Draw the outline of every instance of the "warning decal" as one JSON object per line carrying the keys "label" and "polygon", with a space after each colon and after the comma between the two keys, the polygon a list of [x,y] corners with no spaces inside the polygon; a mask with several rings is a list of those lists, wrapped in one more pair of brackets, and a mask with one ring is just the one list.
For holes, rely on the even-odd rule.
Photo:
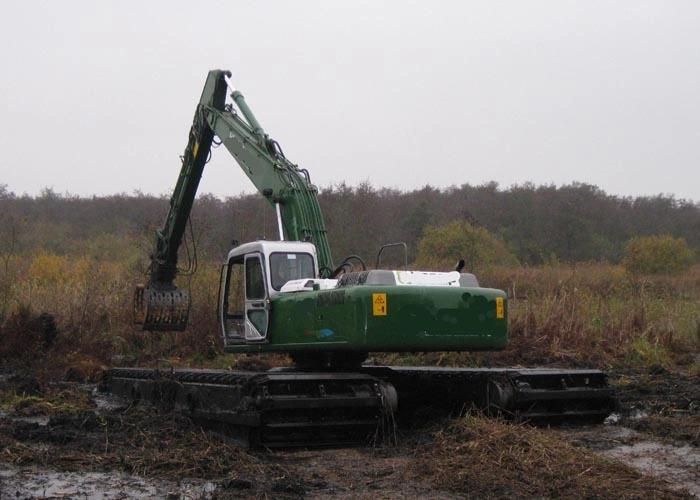
{"label": "warning decal", "polygon": [[504,319],[505,314],[504,313],[504,301],[503,297],[497,297],[496,300],[496,318],[499,319]]}
{"label": "warning decal", "polygon": [[374,316],[387,316],[387,298],[386,293],[372,293],[373,313]]}

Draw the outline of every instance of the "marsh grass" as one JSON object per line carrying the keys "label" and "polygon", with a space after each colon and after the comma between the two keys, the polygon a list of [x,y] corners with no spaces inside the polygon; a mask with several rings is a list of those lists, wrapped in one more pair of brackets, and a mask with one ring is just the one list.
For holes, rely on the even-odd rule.
{"label": "marsh grass", "polygon": [[633,364],[688,365],[697,362],[695,357],[700,347],[700,265],[681,276],[637,276],[627,273],[622,267],[603,264],[581,264],[574,266],[550,266],[542,268],[500,269],[494,270],[482,280],[489,285],[507,290],[510,297],[510,322],[511,344],[508,350],[533,361],[563,362],[570,364],[586,363],[598,365]]}
{"label": "marsh grass", "polygon": [[74,415],[92,409],[94,405],[88,392],[74,387],[65,388],[55,387],[48,387],[39,394],[30,394],[20,385],[10,383],[4,385],[0,391],[0,411],[13,416],[29,417],[61,415]]}
{"label": "marsh grass", "polygon": [[408,474],[426,478],[437,487],[476,498],[690,498],[688,493],[669,491],[670,484],[643,474],[621,463],[603,458],[590,451],[574,446],[552,433],[525,425],[517,425],[477,415],[468,415],[453,421],[433,434],[434,441],[417,449],[415,461],[409,469]]}
{"label": "marsh grass", "polygon": [[473,365],[535,365],[607,367],[614,366],[659,366],[694,371],[700,369],[700,265],[681,276],[632,276],[620,266],[604,264],[581,264],[574,266],[553,265],[534,268],[492,268],[479,277],[482,285],[507,291],[509,298],[509,345],[504,351],[495,353],[446,353],[378,355],[380,361],[398,364],[417,364],[421,361],[446,366]]}
{"label": "marsh grass", "polygon": [[[112,364],[229,367],[265,366],[290,362],[284,357],[267,358],[223,354],[219,334],[216,313],[220,266],[213,263],[201,263],[197,275],[179,278],[179,284],[190,288],[193,299],[189,328],[183,333],[147,333],[132,323],[132,295],[135,283],[143,282],[144,262],[95,259],[89,256],[60,256],[42,252],[22,257],[14,255],[7,263],[8,272],[0,275],[6,295],[5,316],[0,319],[0,363],[15,368],[26,368],[44,379],[67,378],[74,381],[95,380],[103,368]],[[575,266],[554,265],[532,268],[491,268],[479,277],[482,285],[506,290],[509,296],[510,343],[505,351],[494,353],[445,353],[383,354],[374,356],[376,361],[395,364],[480,365],[554,365],[573,366],[658,365],[698,371],[700,346],[700,265],[681,275],[632,276],[620,266],[601,264],[580,264]],[[50,313],[56,320],[56,338],[48,339],[36,317],[42,312]]]}

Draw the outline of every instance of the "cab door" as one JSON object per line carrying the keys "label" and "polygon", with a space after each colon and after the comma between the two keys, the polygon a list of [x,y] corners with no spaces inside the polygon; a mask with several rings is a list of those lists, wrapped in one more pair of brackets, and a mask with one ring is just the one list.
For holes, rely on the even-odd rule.
{"label": "cab door", "polygon": [[238,256],[230,259],[228,263],[222,266],[219,293],[219,317],[225,346],[245,343],[245,291],[244,268],[244,256]]}
{"label": "cab door", "polygon": [[265,274],[264,261],[261,253],[252,253],[246,255],[244,260],[245,274],[245,340],[249,342],[257,342],[266,340],[269,322],[269,316],[270,306],[269,295],[266,286],[266,278]]}

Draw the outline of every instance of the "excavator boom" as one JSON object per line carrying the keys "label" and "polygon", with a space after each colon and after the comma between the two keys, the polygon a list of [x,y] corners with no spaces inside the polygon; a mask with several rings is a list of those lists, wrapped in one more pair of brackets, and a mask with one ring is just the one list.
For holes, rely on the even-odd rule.
{"label": "excavator boom", "polygon": [[280,239],[311,242],[316,246],[321,277],[329,276],[333,268],[331,253],[317,196],[317,188],[311,183],[308,171],[299,168],[287,159],[278,143],[266,134],[239,91],[234,90],[230,96],[234,103],[226,103],[228,84],[226,78],[231,76],[230,71],[214,70],[209,72],[201,97],[196,109],[182,161],[180,173],[170,201],[169,210],[162,228],[157,231],[151,261],[148,284],[137,286],[134,303],[135,323],[143,325],[143,330],[184,330],[187,324],[190,306],[189,292],[176,286],[175,281],[178,271],[178,251],[181,246],[201,177],[216,138],[224,145],[256,187],[276,210],[279,217]]}

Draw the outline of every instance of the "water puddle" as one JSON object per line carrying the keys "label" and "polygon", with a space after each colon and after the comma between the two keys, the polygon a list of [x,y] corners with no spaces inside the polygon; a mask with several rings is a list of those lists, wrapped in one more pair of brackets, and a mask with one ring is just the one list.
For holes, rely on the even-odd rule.
{"label": "water puddle", "polygon": [[619,460],[645,473],[663,478],[670,482],[673,488],[686,489],[695,496],[700,498],[700,449],[689,445],[677,446],[651,441],[640,441],[635,443],[618,446],[602,452],[602,455]]}
{"label": "water puddle", "polygon": [[123,409],[128,407],[128,403],[123,399],[115,395],[105,392],[99,392],[96,387],[91,393],[93,402],[94,402],[98,413],[105,413]]}
{"label": "water puddle", "polygon": [[49,417],[41,415],[37,416],[21,416],[11,415],[5,412],[0,411],[0,418],[7,418],[17,422],[22,422],[36,424],[42,426],[48,425]]}
{"label": "water puddle", "polygon": [[105,500],[132,498],[167,498],[190,499],[210,498],[216,487],[214,483],[206,481],[186,480],[179,482],[147,478],[116,472],[105,473],[93,472],[61,472],[31,468],[19,468],[0,463],[0,498],[85,498]]}

